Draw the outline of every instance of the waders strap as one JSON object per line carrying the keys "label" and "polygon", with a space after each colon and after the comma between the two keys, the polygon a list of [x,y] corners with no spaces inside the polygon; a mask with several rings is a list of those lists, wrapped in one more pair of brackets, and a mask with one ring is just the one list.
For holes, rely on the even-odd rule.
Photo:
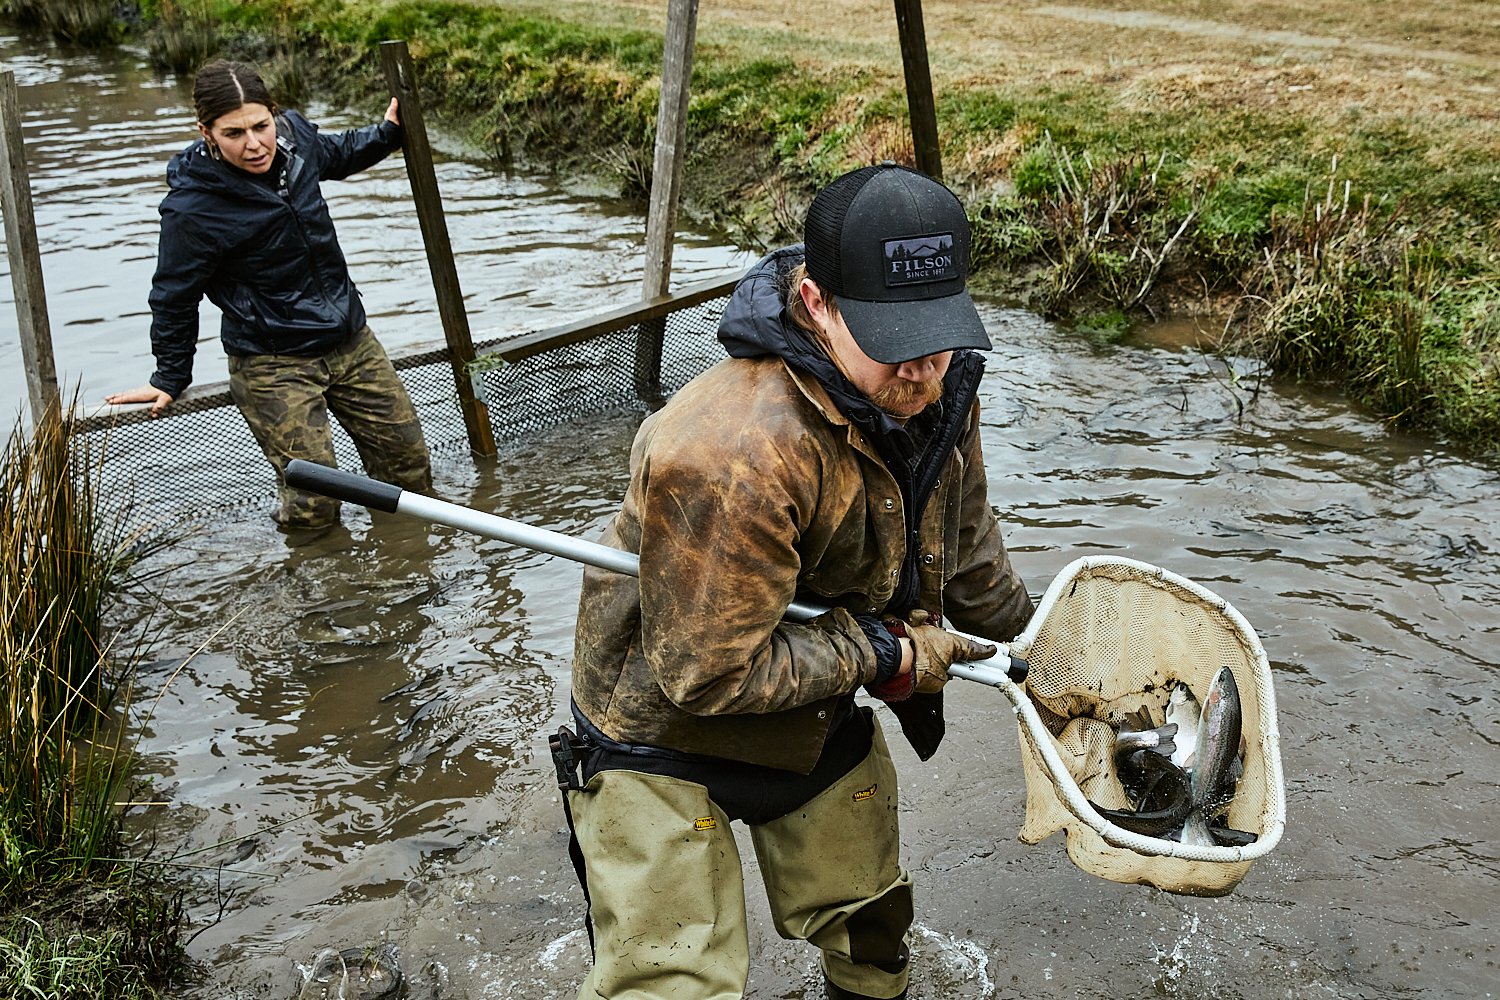
{"label": "waders strap", "polygon": [[593,748],[565,726],[561,726],[557,732],[549,737],[549,747],[556,771],[558,788],[563,791],[581,790],[583,786],[580,773],[583,761],[588,752]]}
{"label": "waders strap", "polygon": [[569,792],[582,790],[581,770],[584,759],[593,747],[564,726],[549,738],[549,747],[555,766],[561,798],[569,832],[568,854],[585,899],[584,922],[590,944],[591,956],[595,955],[595,938],[591,915],[591,902],[584,858],[578,838],[569,800]]}

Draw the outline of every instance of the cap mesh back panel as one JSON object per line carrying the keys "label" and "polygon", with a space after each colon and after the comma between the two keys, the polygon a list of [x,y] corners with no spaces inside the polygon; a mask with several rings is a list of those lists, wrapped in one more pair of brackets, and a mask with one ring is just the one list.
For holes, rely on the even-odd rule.
{"label": "cap mesh back panel", "polygon": [[815,197],[804,224],[804,238],[809,274],[820,288],[836,295],[843,294],[840,234],[851,203],[866,183],[881,171],[882,167],[870,166],[850,173],[827,187]]}

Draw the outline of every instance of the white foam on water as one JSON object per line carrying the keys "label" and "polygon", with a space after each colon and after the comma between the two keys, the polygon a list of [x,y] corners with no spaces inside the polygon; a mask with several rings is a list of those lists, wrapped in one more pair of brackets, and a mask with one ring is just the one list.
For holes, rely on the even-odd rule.
{"label": "white foam on water", "polygon": [[981,998],[995,995],[996,986],[988,973],[989,956],[981,947],[971,941],[938,932],[920,923],[916,923],[913,928],[936,947],[939,960],[947,969],[962,977],[973,980],[979,985]]}
{"label": "white foam on water", "polygon": [[578,928],[563,935],[546,946],[539,955],[540,962],[549,968],[556,969],[558,957],[571,941],[585,933],[584,928]]}

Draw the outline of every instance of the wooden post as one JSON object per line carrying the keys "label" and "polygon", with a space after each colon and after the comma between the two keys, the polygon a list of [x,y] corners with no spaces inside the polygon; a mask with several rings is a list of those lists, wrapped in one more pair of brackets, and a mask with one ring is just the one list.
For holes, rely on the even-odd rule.
{"label": "wooden post", "polygon": [[921,5],[921,0],[894,0],[903,62],[916,165],[919,170],[940,181],[942,177],[941,156]]}
{"label": "wooden post", "polygon": [[[657,122],[651,191],[647,225],[645,274],[642,291],[643,300],[650,301],[668,293],[686,143],[686,125],[699,0],[670,0],[665,34],[661,90]],[[638,398],[652,402],[661,401],[660,368],[665,328],[663,321],[638,326],[634,375]]]}
{"label": "wooden post", "polygon": [[477,397],[466,366],[474,360],[475,353],[433,165],[413,63],[404,40],[388,40],[379,45],[388,86],[399,101],[399,115],[404,134],[404,156],[451,361],[452,371],[471,451],[481,457],[494,457],[497,453],[486,407]]}
{"label": "wooden post", "polygon": [[7,248],[33,424],[40,425],[46,414],[58,410],[60,399],[29,180],[24,149],[18,91],[12,70],[0,69],[0,171],[0,209],[4,215]]}

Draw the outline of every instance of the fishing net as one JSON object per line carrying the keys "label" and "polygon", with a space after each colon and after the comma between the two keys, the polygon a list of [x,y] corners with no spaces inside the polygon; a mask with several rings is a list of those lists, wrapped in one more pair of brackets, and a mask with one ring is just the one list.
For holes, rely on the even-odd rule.
{"label": "fishing net", "polygon": [[[1284,794],[1273,686],[1266,655],[1254,631],[1229,604],[1200,586],[1154,566],[1115,556],[1080,559],[1063,570],[1048,588],[1030,625],[1009,649],[1030,663],[1026,697],[1017,698],[1027,795],[1026,817],[1019,839],[1032,844],[1064,829],[1069,856],[1082,870],[1116,882],[1149,884],[1173,893],[1213,897],[1231,892],[1255,861],[1279,841],[1284,823]],[[1117,730],[1128,717],[1144,708],[1156,725],[1163,721],[1173,682],[1185,682],[1201,703],[1219,668],[1228,667],[1237,685],[1242,711],[1243,769],[1224,823],[1256,837],[1249,846],[1197,846],[1128,831],[1100,816],[1089,801],[1109,810],[1131,806],[1116,770],[1113,751]]]}

